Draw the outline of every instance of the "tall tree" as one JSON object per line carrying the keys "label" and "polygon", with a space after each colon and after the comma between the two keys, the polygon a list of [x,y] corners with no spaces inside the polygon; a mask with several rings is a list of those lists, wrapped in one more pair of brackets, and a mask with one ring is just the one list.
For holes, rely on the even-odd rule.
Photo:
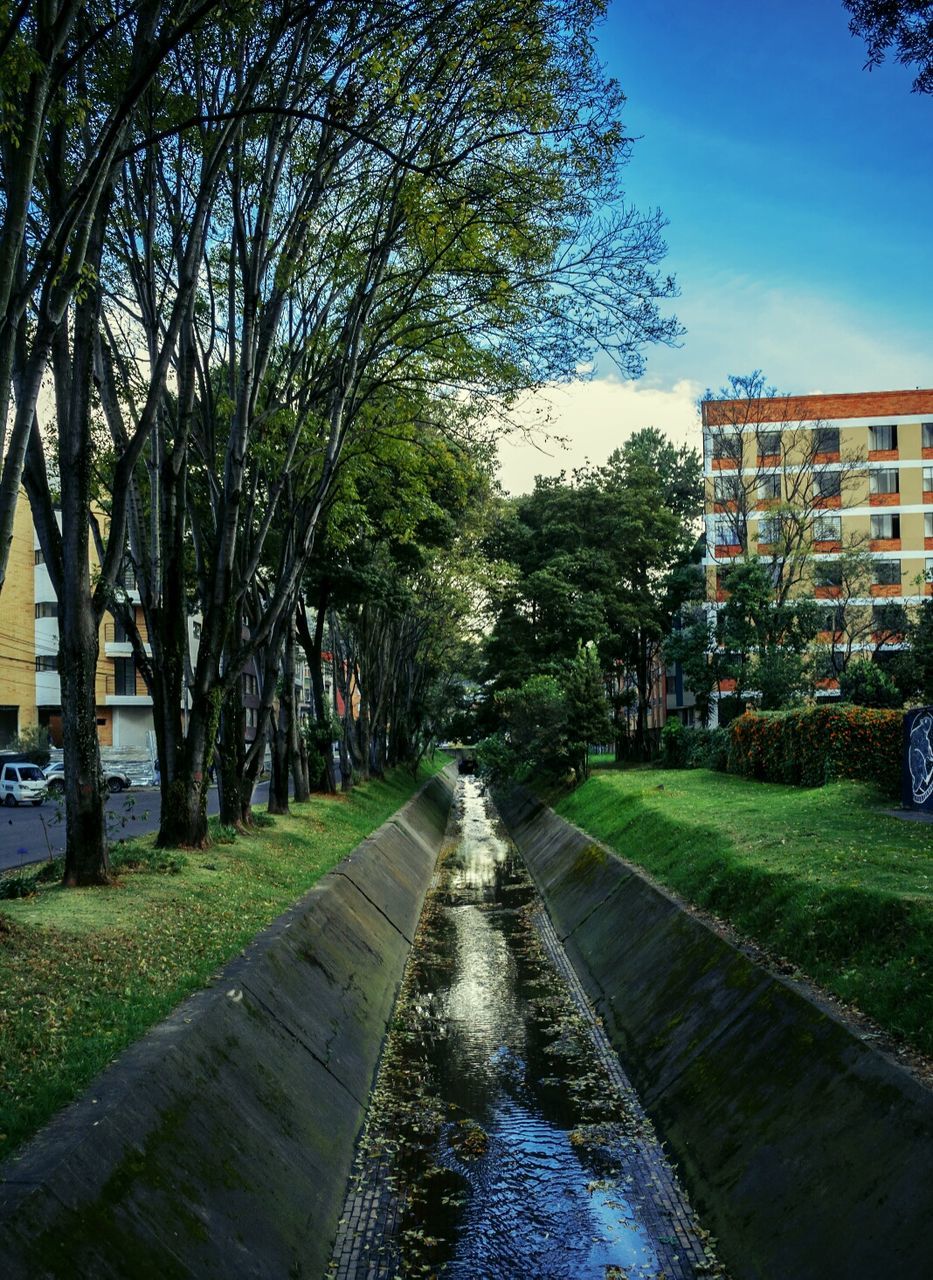
{"label": "tall tree", "polygon": [[[317,16],[326,51],[308,63],[310,82],[294,72],[275,77],[270,125],[238,133],[215,210],[228,210],[230,250],[219,236],[203,256],[201,296],[179,350],[190,353],[190,376],[178,378],[187,397],[162,396],[168,438],[158,448],[180,469],[205,476],[202,497],[177,508],[174,528],[160,533],[160,545],[183,548],[183,529],[191,524],[203,621],[186,734],[179,736],[177,699],[169,696],[156,722],[174,716],[174,747],[159,745],[166,802],[160,841],[196,843],[205,839],[204,796],[213,725],[246,660],[269,642],[291,610],[342,455],[372,400],[388,388],[446,386],[452,424],[459,419],[453,393],[506,403],[517,389],[571,373],[582,354],[599,342],[630,372],[640,367],[639,342],[673,336],[677,324],[661,318],[656,304],[672,287],[653,267],[662,249],[658,220],[619,206],[609,219],[596,214],[618,191],[618,170],[628,151],[617,122],[618,96],[602,79],[585,34],[593,16],[588,6],[510,5],[505,25],[501,3],[476,0],[455,10],[434,3],[382,7],[376,16],[353,8]],[[239,614],[260,572],[266,572],[263,609],[252,624]],[[274,568],[263,569],[274,528],[280,558]],[[165,225],[150,213],[141,225]]]}
{"label": "tall tree", "polygon": [[659,432],[649,429],[636,433],[601,469],[579,471],[572,477],[537,481],[533,493],[507,505],[488,547],[512,568],[492,598],[495,618],[486,649],[491,689],[517,688],[536,671],[562,675],[573,662],[580,644],[596,642],[606,679],[621,698],[628,687],[634,689],[636,750],[648,751],[647,726],[652,680],[661,642],[690,583],[685,571],[698,541],[696,523],[701,504],[700,463],[694,451],[674,448]]}

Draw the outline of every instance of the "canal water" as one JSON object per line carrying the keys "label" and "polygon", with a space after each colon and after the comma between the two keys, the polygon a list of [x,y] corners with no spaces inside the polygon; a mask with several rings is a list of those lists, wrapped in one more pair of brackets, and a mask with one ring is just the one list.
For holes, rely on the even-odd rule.
{"label": "canal water", "polygon": [[569,969],[523,865],[477,779],[465,776],[458,783],[452,830],[422,917],[372,1102],[330,1274],[355,1280],[434,1275],[466,1280],[545,1277],[564,1280],[674,1280],[722,1275],[667,1165],[653,1132]]}

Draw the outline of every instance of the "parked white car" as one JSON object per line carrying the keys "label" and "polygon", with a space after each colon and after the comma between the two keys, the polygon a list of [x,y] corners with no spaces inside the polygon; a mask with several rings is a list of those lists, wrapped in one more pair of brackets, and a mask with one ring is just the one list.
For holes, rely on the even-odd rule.
{"label": "parked white car", "polygon": [[0,767],[0,798],[4,804],[11,807],[23,803],[39,805],[46,799],[48,792],[48,785],[40,769],[33,763],[21,762],[5,763]]}

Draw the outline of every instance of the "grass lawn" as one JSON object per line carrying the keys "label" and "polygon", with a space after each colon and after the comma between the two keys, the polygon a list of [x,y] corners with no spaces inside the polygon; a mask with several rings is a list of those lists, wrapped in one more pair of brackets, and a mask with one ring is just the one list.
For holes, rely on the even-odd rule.
{"label": "grass lawn", "polygon": [[704,770],[633,769],[600,772],[554,805],[560,814],[617,850],[691,903],[729,922],[739,933],[784,960],[927,1055],[933,1054],[933,826],[887,817],[879,811],[885,802],[869,785],[844,781],[813,790],[756,782]]}
{"label": "grass lawn", "polygon": [[214,824],[220,837],[207,851],[156,851],[149,836],[117,851],[118,880],[112,887],[64,890],[56,883],[41,884],[33,896],[0,902],[0,1158],[7,1155],[72,1098],[127,1045],[168,1014],[182,998],[210,981],[215,972],[400,806],[424,780],[448,762],[439,753],[433,765],[424,764],[416,781],[407,770],[397,769],[384,781],[356,786],[348,796],[316,797],[248,835],[232,839]]}

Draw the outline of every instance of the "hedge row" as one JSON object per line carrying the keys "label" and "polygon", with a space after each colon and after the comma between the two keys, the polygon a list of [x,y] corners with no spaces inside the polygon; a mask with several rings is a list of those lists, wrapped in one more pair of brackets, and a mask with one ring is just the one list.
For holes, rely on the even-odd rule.
{"label": "hedge row", "polygon": [[729,725],[730,741],[727,771],[759,779],[805,786],[819,786],[834,780],[846,778],[875,782],[889,794],[897,794],[900,787],[904,712],[845,704],[779,712],[747,712]]}

